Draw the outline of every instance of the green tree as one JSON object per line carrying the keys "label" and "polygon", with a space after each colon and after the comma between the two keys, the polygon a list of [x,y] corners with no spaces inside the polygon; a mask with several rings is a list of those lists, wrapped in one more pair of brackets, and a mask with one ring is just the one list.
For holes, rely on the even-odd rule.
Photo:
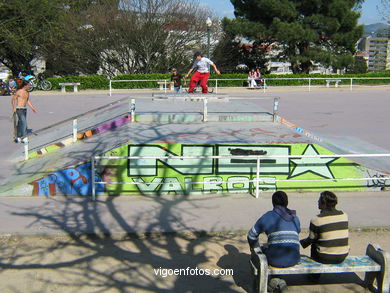
{"label": "green tree", "polygon": [[[261,68],[264,73],[265,71],[265,64],[267,61],[265,57],[265,48],[256,42],[249,44],[242,44],[233,32],[225,27],[229,25],[230,19],[224,18],[222,22],[222,28],[224,32],[219,42],[216,46],[213,55],[213,60],[217,63],[222,72],[239,72],[250,69]],[[242,65],[246,65],[245,69],[239,67]]]}
{"label": "green tree", "polygon": [[355,56],[355,57],[352,64],[349,64],[348,68],[347,66],[347,73],[358,74],[362,74],[367,73],[367,69],[368,69],[367,65],[367,61],[361,56]]}
{"label": "green tree", "polygon": [[236,19],[230,21],[226,28],[236,34],[257,42],[261,46],[266,48],[272,44],[277,44],[279,48],[278,54],[274,57],[281,61],[291,61],[293,73],[308,73],[313,64],[318,62],[326,66],[331,66],[335,69],[343,68],[351,62],[356,43],[363,33],[363,26],[357,23],[360,15],[358,11],[363,0],[243,0],[231,0],[235,8]]}
{"label": "green tree", "polygon": [[20,72],[31,73],[31,67],[30,63],[33,59],[42,55],[43,48],[48,44],[55,42],[56,36],[62,27],[61,16],[61,12],[63,8],[63,3],[55,0],[31,0],[27,1],[21,0],[14,0],[12,1],[2,1],[0,5],[0,62],[9,68],[15,76]]}

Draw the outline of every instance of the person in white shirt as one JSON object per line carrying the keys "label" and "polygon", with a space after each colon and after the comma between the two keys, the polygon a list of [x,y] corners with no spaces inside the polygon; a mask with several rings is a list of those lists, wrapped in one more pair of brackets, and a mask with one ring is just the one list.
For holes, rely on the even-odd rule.
{"label": "person in white shirt", "polygon": [[193,93],[194,89],[199,81],[202,88],[202,93],[207,95],[208,91],[207,82],[210,74],[209,69],[209,65],[213,66],[214,69],[217,74],[220,74],[220,72],[217,68],[215,64],[209,59],[205,57],[202,57],[202,56],[200,52],[196,52],[194,56],[195,60],[192,67],[191,68],[185,76],[186,79],[194,69],[195,71],[190,80],[190,82],[189,93]]}

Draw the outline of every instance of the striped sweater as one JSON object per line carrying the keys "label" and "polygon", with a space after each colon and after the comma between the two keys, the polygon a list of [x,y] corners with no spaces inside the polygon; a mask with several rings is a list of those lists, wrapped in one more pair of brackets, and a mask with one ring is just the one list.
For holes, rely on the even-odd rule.
{"label": "striped sweater", "polygon": [[347,256],[349,252],[349,245],[348,240],[349,236],[348,229],[348,217],[346,213],[335,209],[323,209],[321,213],[311,220],[309,237],[301,241],[302,246],[306,247],[311,244],[312,246],[311,253],[311,257],[317,261],[323,263],[341,263]]}

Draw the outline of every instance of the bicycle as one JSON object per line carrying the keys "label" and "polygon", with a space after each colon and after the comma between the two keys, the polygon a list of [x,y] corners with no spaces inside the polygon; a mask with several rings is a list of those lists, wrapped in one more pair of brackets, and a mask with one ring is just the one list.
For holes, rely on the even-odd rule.
{"label": "bicycle", "polygon": [[25,80],[29,82],[31,86],[29,90],[27,91],[32,92],[35,88],[37,89],[45,91],[48,91],[52,89],[52,85],[50,81],[46,80],[43,78],[43,74],[38,74],[37,78],[33,75],[28,75],[24,77],[24,81]]}
{"label": "bicycle", "polygon": [[37,78],[34,78],[30,80],[30,82],[32,90],[35,88],[45,91],[48,91],[52,89],[52,85],[50,81],[44,79],[43,74],[38,74]]}

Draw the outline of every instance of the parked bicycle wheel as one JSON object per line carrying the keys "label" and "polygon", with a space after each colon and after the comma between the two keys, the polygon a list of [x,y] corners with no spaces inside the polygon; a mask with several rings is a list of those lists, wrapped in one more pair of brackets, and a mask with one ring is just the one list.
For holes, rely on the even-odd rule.
{"label": "parked bicycle wheel", "polygon": [[50,81],[46,80],[42,80],[40,83],[40,88],[44,91],[48,91],[52,89],[52,85]]}
{"label": "parked bicycle wheel", "polygon": [[28,92],[31,92],[35,89],[36,85],[34,81],[34,80],[31,79],[29,82],[31,86],[29,90],[28,88]]}

